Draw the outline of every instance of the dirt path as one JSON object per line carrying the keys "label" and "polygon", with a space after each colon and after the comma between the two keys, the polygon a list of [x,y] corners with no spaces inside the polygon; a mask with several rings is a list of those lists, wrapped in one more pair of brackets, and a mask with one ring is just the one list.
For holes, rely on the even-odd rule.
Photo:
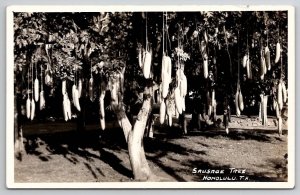
{"label": "dirt path", "polygon": [[[287,175],[287,160],[284,158],[287,153],[287,130],[280,138],[275,130],[264,130],[242,129],[238,128],[232,129],[229,136],[222,130],[191,131],[188,135],[182,136],[180,130],[175,127],[171,128],[164,126],[156,126],[153,139],[145,138],[145,147],[147,158],[151,168],[156,175],[163,177],[168,181],[203,181],[207,180],[207,176],[248,176],[249,181],[286,181]],[[26,134],[26,127],[25,129],[26,147],[27,155],[24,155],[22,161],[15,160],[15,182],[86,182],[131,181],[132,176],[126,143],[125,144],[123,134],[119,128],[113,128],[105,131],[100,138],[97,130],[91,130],[81,133],[74,131],[57,131],[58,125],[56,125],[54,130],[50,133],[49,127],[37,127],[44,130],[37,134]],[[218,170],[224,170],[224,174],[218,175],[200,173],[199,171]],[[246,171],[242,174],[236,173],[234,174],[230,173],[230,168],[234,168]],[[34,131],[33,125],[29,131]],[[194,169],[198,173],[193,173]]]}

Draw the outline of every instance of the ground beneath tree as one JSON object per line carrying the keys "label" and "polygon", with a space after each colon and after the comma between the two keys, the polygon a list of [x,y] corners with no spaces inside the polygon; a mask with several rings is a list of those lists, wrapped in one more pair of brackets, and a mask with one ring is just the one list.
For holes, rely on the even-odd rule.
{"label": "ground beneath tree", "polygon": [[[232,117],[231,129],[228,135],[221,128],[209,128],[205,130],[190,130],[188,135],[182,135],[180,128],[176,126],[171,128],[166,126],[155,125],[154,138],[145,138],[145,144],[146,156],[150,166],[155,175],[165,178],[164,181],[212,181],[206,176],[247,176],[250,181],[287,181],[287,131],[283,131],[285,135],[279,136],[275,126],[276,121],[270,117],[267,127],[262,127],[256,118],[249,118],[245,117],[237,118]],[[108,124],[108,129],[103,132],[100,139],[96,125],[88,125],[86,132],[77,132],[75,123],[53,122],[39,124],[29,124],[24,127],[24,132],[26,151],[21,161],[15,159],[15,182],[107,182],[132,181],[132,173],[128,156],[128,152],[122,131],[114,124]],[[202,169],[203,171],[214,170],[225,170],[223,175],[200,173]],[[230,168],[245,169],[245,173],[239,174],[230,174]],[[284,129],[288,129],[285,122]],[[193,169],[198,171],[193,174]]]}

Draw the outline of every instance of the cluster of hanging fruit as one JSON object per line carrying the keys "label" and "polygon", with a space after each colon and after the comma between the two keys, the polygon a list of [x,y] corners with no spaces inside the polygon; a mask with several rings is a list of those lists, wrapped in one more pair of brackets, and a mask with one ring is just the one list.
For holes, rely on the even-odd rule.
{"label": "cluster of hanging fruit", "polygon": [[[208,65],[208,60],[209,62],[208,55],[208,36],[206,30],[203,30],[203,41],[202,39],[199,45],[200,45],[200,51],[202,56],[203,62],[203,75],[205,79],[211,79],[211,75],[213,78],[213,74],[209,74]],[[216,110],[217,103],[215,97],[215,91],[212,87],[212,89],[207,91],[206,93],[207,105],[207,111],[208,117],[212,117],[211,116],[213,113],[215,118]],[[214,36],[216,39],[216,37],[218,33],[218,28],[217,29],[216,27]],[[213,59],[213,64],[216,64],[216,56],[214,56]],[[199,36],[198,37],[199,39]]]}
{"label": "cluster of hanging fruit", "polygon": [[[267,39],[267,44],[264,48],[263,45],[260,50],[260,79],[264,81],[264,77],[267,72],[267,71],[271,70],[271,63],[270,54],[270,50],[268,46],[268,41]],[[243,56],[242,63],[244,68],[246,68],[247,76],[248,79],[252,79],[252,73],[250,56],[249,52],[248,43],[245,55]],[[275,64],[279,62],[281,50],[281,46],[279,42],[277,42],[276,47],[275,60]]]}
{"label": "cluster of hanging fruit", "polygon": [[[37,102],[41,103],[39,105],[40,110],[43,110],[45,107],[45,101],[43,87],[43,82],[41,82],[41,88],[40,87],[40,83],[37,76],[37,65],[35,62],[35,68],[36,72],[35,74],[35,78],[30,87],[30,76],[33,81],[34,75],[34,70],[33,63],[31,63],[31,65],[28,70],[28,86],[27,91],[26,110],[26,114],[27,118],[33,120],[35,116],[36,107],[35,103]],[[41,68],[41,78],[43,78],[43,73]],[[30,91],[31,93],[31,99],[30,96]],[[30,88],[31,86],[31,90]]]}
{"label": "cluster of hanging fruit", "polygon": [[287,90],[285,85],[283,81],[281,80],[283,79],[280,79],[277,86],[277,96],[276,100],[273,101],[273,109],[276,110],[276,115],[278,119],[280,115],[280,113],[283,108],[284,103],[288,102],[287,101]]}
{"label": "cluster of hanging fruit", "polygon": [[[260,64],[261,66],[260,71],[261,69],[260,75],[260,79],[262,80],[264,79],[264,75],[268,72],[266,71],[271,69],[270,52],[268,45],[264,48],[262,47],[260,51]],[[276,61],[275,59],[275,63],[277,63]]]}
{"label": "cluster of hanging fruit", "polygon": [[169,126],[172,126],[172,118],[175,116],[177,119],[181,113],[185,111],[185,97],[187,93],[187,79],[184,73],[183,69],[179,68],[176,72],[175,83],[176,81],[175,88],[170,91],[168,91],[170,90],[162,87],[166,85],[167,85],[166,80],[169,81],[165,77],[170,75],[162,73],[163,77],[163,81],[160,86],[161,97],[160,108],[160,124],[164,124],[166,120],[167,119]]}

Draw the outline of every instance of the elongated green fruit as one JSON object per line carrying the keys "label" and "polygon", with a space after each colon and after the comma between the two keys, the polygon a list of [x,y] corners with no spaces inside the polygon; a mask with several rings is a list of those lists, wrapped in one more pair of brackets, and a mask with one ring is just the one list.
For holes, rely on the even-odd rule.
{"label": "elongated green fruit", "polygon": [[101,130],[105,130],[106,126],[105,123],[105,119],[104,118],[100,118],[100,126]]}
{"label": "elongated green fruit", "polygon": [[260,75],[261,80],[265,79],[264,78],[264,75],[266,71],[266,68],[265,59],[262,55],[260,58],[260,65],[261,63],[260,72],[261,70]]}
{"label": "elongated green fruit", "polygon": [[285,84],[283,82],[281,83],[282,89],[283,103],[286,103],[287,101],[287,92]]}
{"label": "elongated green fruit", "polygon": [[26,115],[28,119],[30,119],[31,111],[31,99],[30,101],[29,97],[28,95],[26,102]]}
{"label": "elongated green fruit", "polygon": [[240,114],[239,103],[239,91],[237,91],[235,95],[235,102],[236,112],[236,116],[239,117],[241,113]]}
{"label": "elongated green fruit", "polygon": [[143,68],[144,65],[143,64],[143,59],[142,52],[143,54],[142,49],[139,49],[138,58],[140,68],[144,69]]}
{"label": "elongated green fruit", "polygon": [[101,91],[99,99],[100,111],[100,118],[104,118],[105,116],[105,109],[104,100],[105,94],[105,90],[104,90],[102,91]]}
{"label": "elongated green fruit", "polygon": [[180,92],[181,92],[181,96],[186,96],[187,92],[187,79],[184,73],[183,72],[182,70],[181,80],[180,87],[181,87]]}
{"label": "elongated green fruit", "polygon": [[251,61],[248,55],[248,59],[246,64],[247,72],[247,77],[248,79],[252,79],[252,74]]}
{"label": "elongated green fruit", "polygon": [[105,130],[105,107],[104,109],[105,105],[104,104],[105,90],[101,89],[99,100],[100,114],[100,128],[103,130]]}
{"label": "elongated green fruit", "polygon": [[264,122],[264,95],[262,94],[260,94],[261,101],[260,104],[260,120],[263,124]]}
{"label": "elongated green fruit", "polygon": [[52,79],[49,73],[47,71],[45,78],[45,83],[46,85],[50,85],[52,80]]}
{"label": "elongated green fruit", "polygon": [[162,83],[162,97],[165,98],[166,98],[166,97],[168,93],[169,87],[169,83],[168,76],[166,72],[163,73],[164,75]]}
{"label": "elongated green fruit", "polygon": [[248,55],[246,53],[243,58],[243,62],[242,63],[244,68],[246,68],[247,64],[247,60],[249,60],[248,57]]}
{"label": "elongated green fruit", "polygon": [[180,115],[181,113],[182,115],[182,96],[180,95],[180,91],[179,87],[176,87],[175,92],[174,90],[175,96],[175,101],[176,109]]}
{"label": "elongated green fruit", "polygon": [[168,115],[168,120],[170,128],[172,125],[172,115]]}
{"label": "elongated green fruit", "polygon": [[269,71],[271,68],[270,55],[270,51],[268,46],[266,46],[264,50],[265,51],[265,55],[264,55],[267,68]]}
{"label": "elongated green fruit", "polygon": [[36,78],[34,82],[34,98],[37,103],[39,100],[39,80]]}
{"label": "elongated green fruit", "polygon": [[78,91],[79,90],[75,89],[74,94],[74,104],[78,111],[81,111],[81,109],[79,101]]}
{"label": "elongated green fruit", "polygon": [[163,124],[165,120],[166,112],[166,105],[164,101],[161,101],[160,108],[160,124]]}
{"label": "elongated green fruit", "polygon": [[63,96],[66,92],[66,80],[63,80],[62,83],[62,94]]}
{"label": "elongated green fruit", "polygon": [[167,80],[170,84],[172,77],[172,65],[171,58],[168,56],[167,55],[165,61],[166,59],[166,65],[165,70],[167,74],[166,73],[167,79]]}
{"label": "elongated green fruit", "polygon": [[277,102],[278,101],[275,101],[275,106],[276,114],[277,120],[280,116],[280,113],[279,106]]}
{"label": "elongated green fruit", "polygon": [[63,114],[65,121],[68,121],[67,106],[67,100],[66,96],[68,95],[64,94],[63,97]]}
{"label": "elongated green fruit", "polygon": [[264,96],[264,114],[263,112],[264,116],[264,118],[263,116],[264,120],[263,124],[266,126],[267,126],[267,108],[268,96]]}
{"label": "elongated green fruit", "polygon": [[124,76],[121,72],[119,75],[120,89],[120,91],[123,95],[124,93]]}
{"label": "elongated green fruit", "polygon": [[40,91],[40,110],[43,110],[45,108],[45,104],[44,91]]}
{"label": "elongated green fruit", "polygon": [[33,120],[35,116],[35,102],[33,98],[31,101],[31,115],[30,116],[31,120]]}
{"label": "elongated green fruit", "polygon": [[278,127],[279,135],[282,135],[282,120],[281,115],[278,119]]}
{"label": "elongated green fruit", "polygon": [[277,42],[276,46],[276,50],[275,63],[278,63],[280,58],[281,48],[281,46],[279,42]]}
{"label": "elongated green fruit", "polygon": [[185,96],[183,96],[182,99],[182,111],[185,111],[186,109],[185,100]]}
{"label": "elongated green fruit", "polygon": [[282,90],[282,83],[283,82],[279,81],[277,89],[277,98],[279,109],[282,110],[283,106],[283,100],[282,97],[283,99]]}
{"label": "elongated green fruit", "polygon": [[208,36],[206,31],[204,31],[204,38],[206,43],[208,43]]}
{"label": "elongated green fruit", "polygon": [[166,66],[167,60],[166,62],[166,57],[164,54],[162,58],[162,62],[161,77],[162,82],[164,79],[164,74],[166,70],[165,71],[167,64]]}
{"label": "elongated green fruit", "polygon": [[66,93],[67,98],[66,103],[67,107],[66,105],[67,111],[67,115],[69,120],[71,120],[71,114],[72,116],[71,109],[71,103],[69,98],[67,94]]}
{"label": "elongated green fruit", "polygon": [[212,106],[215,106],[215,90],[213,88],[212,93]]}
{"label": "elongated green fruit", "polygon": [[239,91],[238,101],[239,103],[239,107],[240,111],[243,111],[244,107],[243,98],[241,91]]}
{"label": "elongated green fruit", "polygon": [[82,79],[79,79],[78,84],[78,97],[81,98],[82,90]]}
{"label": "elongated green fruit", "polygon": [[143,73],[145,78],[148,79],[150,78],[151,65],[152,57],[152,53],[148,51],[146,51],[144,64],[143,67]]}
{"label": "elongated green fruit", "polygon": [[204,78],[207,78],[208,76],[208,59],[204,59],[203,64],[203,68]]}
{"label": "elongated green fruit", "polygon": [[93,85],[94,83],[93,78],[92,76],[89,80],[89,96],[91,101],[93,102],[94,100],[94,96]]}
{"label": "elongated green fruit", "polygon": [[75,106],[75,94],[76,86],[77,85],[73,84],[72,89],[72,97],[73,103]]}

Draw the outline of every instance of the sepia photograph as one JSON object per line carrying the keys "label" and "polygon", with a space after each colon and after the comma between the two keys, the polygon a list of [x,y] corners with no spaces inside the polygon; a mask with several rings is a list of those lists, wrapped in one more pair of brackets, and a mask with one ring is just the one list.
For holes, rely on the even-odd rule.
{"label": "sepia photograph", "polygon": [[7,187],[15,188],[293,188],[295,180],[295,32],[294,9],[290,6],[138,6],[79,6],[12,6],[7,8],[7,122],[6,126],[7,140]]}

